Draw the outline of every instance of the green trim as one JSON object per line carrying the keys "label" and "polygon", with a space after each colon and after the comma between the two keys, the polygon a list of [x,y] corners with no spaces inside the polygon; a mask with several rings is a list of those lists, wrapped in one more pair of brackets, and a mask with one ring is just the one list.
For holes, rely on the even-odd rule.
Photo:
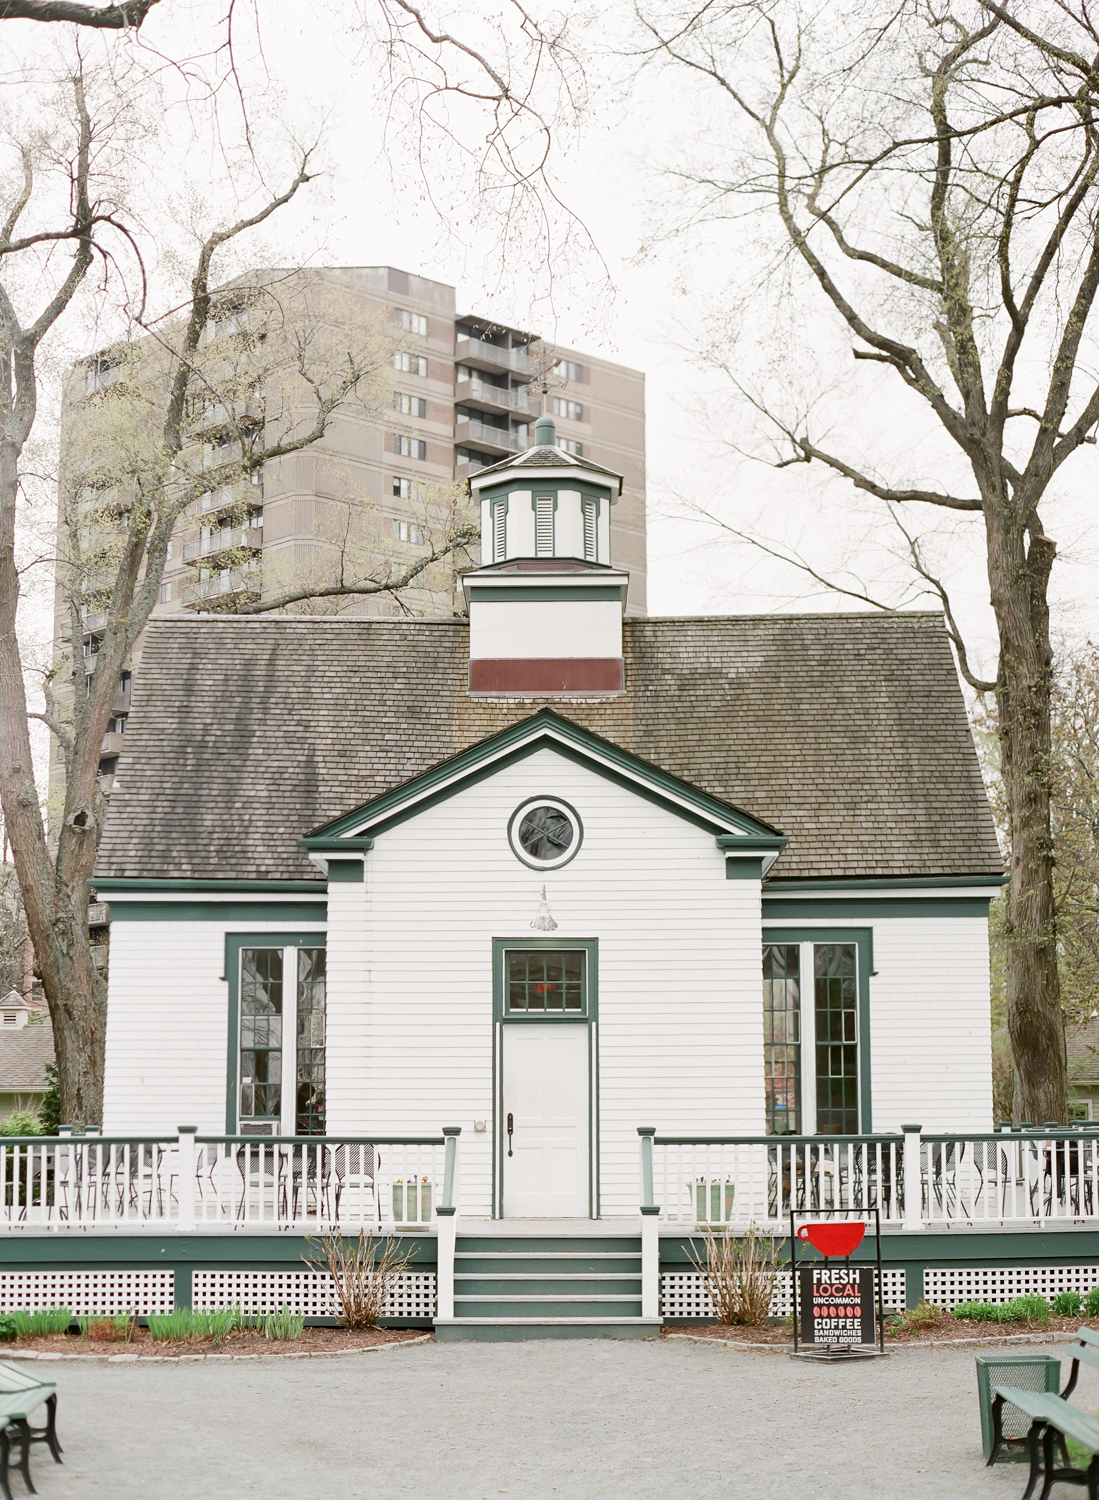
{"label": "green trim", "polygon": [[328,883],[364,883],[364,869],[362,860],[333,858],[328,861]]}
{"label": "green trim", "polygon": [[369,852],[373,847],[374,841],[370,836],[354,837],[338,837],[311,836],[298,839],[298,846],[304,850],[311,853]]}
{"label": "green trim", "polygon": [[[227,1029],[228,1035],[228,1049],[226,1083],[226,1135],[235,1136],[237,1128],[237,1089],[239,1042],[239,996],[240,952],[243,947],[326,947],[326,933],[300,932],[247,932],[227,933],[225,937],[225,967],[223,976],[228,985]],[[265,1138],[250,1136],[249,1141]]]}
{"label": "green trim", "polygon": [[[522,801],[508,819],[507,832],[509,846],[513,854],[521,864],[535,871],[552,874],[568,865],[578,854],[583,843],[584,835],[583,822],[575,808],[568,801],[549,793],[540,793]],[[531,807],[545,804],[556,805],[565,809],[574,821],[577,832],[577,836],[566,857],[548,865],[536,863],[525,855],[513,834],[514,825],[519,815]]]}
{"label": "green trim", "polygon": [[[853,943],[857,945],[859,1036],[860,1135],[870,1136],[872,1129],[870,977],[874,970],[873,957],[873,930],[869,928],[828,928],[801,926],[784,928],[768,928],[763,935],[766,943]],[[786,1138],[772,1136],[772,1141]],[[821,1135],[813,1139],[828,1139]]]}
{"label": "green trim", "polygon": [[121,891],[241,893],[248,892],[277,894],[286,893],[306,894],[312,892],[324,894],[324,879],[289,881],[196,879],[149,879],[105,877],[97,879],[93,876],[86,882],[98,892]]}
{"label": "green trim", "polygon": [[512,478],[478,488],[478,498],[492,500],[530,493],[533,502],[537,492],[538,497],[552,496],[556,501],[561,491],[580,494],[582,498],[613,501],[615,494],[614,486],[579,477],[575,480],[560,478],[540,480],[536,469],[532,468],[528,470],[518,470]]}
{"label": "green trim", "polygon": [[317,902],[171,902],[110,902],[111,923],[121,921],[276,921],[289,922],[326,921],[327,909],[326,896]]}
{"label": "green trim", "polygon": [[[600,1197],[599,1144],[598,978],[598,938],[574,938],[555,935],[542,937],[493,938],[492,944],[493,1020],[493,1089],[494,1111],[492,1185],[493,1218],[504,1218],[503,1205],[504,1112],[503,1106],[503,1027],[550,1023],[557,1024],[586,1025],[588,1030],[589,1194],[589,1215],[593,1220],[599,1217]],[[504,1014],[504,955],[507,950],[529,950],[582,949],[585,953],[584,1009],[581,1013],[557,1014],[534,1013],[526,1015]]]}
{"label": "green trim", "polygon": [[898,917],[962,917],[987,918],[991,897],[958,897],[950,898],[918,897],[910,899],[868,896],[864,898],[799,900],[791,897],[772,895],[766,887],[763,892],[763,906],[764,920],[811,921],[815,919],[856,919]]}
{"label": "green trim", "polygon": [[747,858],[736,858],[728,857],[726,861],[726,880],[763,880],[763,857]]}
{"label": "green trim", "polygon": [[762,835],[740,834],[720,834],[715,839],[716,846],[731,856],[756,851],[769,852],[784,849],[790,840],[785,835],[767,833]]}
{"label": "green trim", "polygon": [[847,890],[940,888],[999,886],[1008,884],[1011,877],[1002,875],[951,875],[910,877],[868,878],[864,879],[840,877],[817,879],[779,878],[768,882],[768,888],[790,892],[841,889]]}
{"label": "green trim", "polygon": [[[786,841],[781,833],[659,769],[546,708],[534,715],[486,739],[411,780],[314,831],[308,840],[323,836],[338,838],[369,822],[374,835],[388,830],[417,812],[542,749],[548,747],[651,800],[719,835],[730,822],[747,833]],[[670,801],[669,794],[690,804],[686,809]]]}
{"label": "green trim", "polygon": [[482,585],[471,586],[469,597],[470,603],[503,602],[573,602],[578,601],[621,602],[626,590],[626,584],[612,586],[601,584],[588,587],[566,584],[559,587],[541,584],[525,588],[511,585],[496,587]]}

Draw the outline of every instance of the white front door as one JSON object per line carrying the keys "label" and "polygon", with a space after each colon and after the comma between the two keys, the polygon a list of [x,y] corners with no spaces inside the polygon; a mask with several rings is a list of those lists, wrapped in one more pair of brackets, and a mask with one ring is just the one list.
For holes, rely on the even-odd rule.
{"label": "white front door", "polygon": [[510,1218],[588,1217],[589,1213],[589,1027],[584,1024],[554,1023],[506,1024],[503,1029],[503,1216]]}

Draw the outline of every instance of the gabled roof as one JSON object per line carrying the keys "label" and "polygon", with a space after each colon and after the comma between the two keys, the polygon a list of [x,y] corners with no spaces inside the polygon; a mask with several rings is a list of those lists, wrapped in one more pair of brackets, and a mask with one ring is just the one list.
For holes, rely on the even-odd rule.
{"label": "gabled roof", "polygon": [[[1002,866],[942,617],[926,612],[883,616],[866,613],[624,621],[626,692],[612,699],[555,701],[555,711],[608,743],[791,838],[773,871],[774,878],[865,878],[1000,874]],[[104,878],[321,880],[297,840],[535,714],[545,700],[472,699],[467,692],[467,622],[284,617],[159,619],[149,625],[97,868]]]}
{"label": "gabled roof", "polygon": [[0,1031],[0,1091],[42,1091],[46,1090],[45,1064],[55,1062],[52,1024],[47,1016],[40,1023]]}
{"label": "gabled roof", "polygon": [[513,456],[508,456],[480,469],[471,478],[475,488],[480,488],[486,478],[516,469],[535,468],[544,471],[573,469],[603,475],[615,481],[617,490],[621,493],[623,478],[618,472],[585,458],[579,457],[555,446],[543,446],[539,445]]}
{"label": "gabled roof", "polygon": [[779,831],[674,777],[546,707],[526,720],[511,726],[429,769],[424,773],[315,830],[301,844],[308,849],[312,843],[330,853],[334,839],[380,834],[423,808],[455,794],[479,778],[547,747],[642,795],[716,835],[730,834],[744,837],[752,849],[767,847],[778,853],[787,843]]}

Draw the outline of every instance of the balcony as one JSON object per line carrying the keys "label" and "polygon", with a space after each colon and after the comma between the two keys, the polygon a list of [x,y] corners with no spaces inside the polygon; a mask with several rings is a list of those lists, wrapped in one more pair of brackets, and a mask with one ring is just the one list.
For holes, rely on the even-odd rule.
{"label": "balcony", "polygon": [[459,379],[456,385],[456,402],[499,413],[515,412],[525,415],[533,415],[533,409],[528,402],[528,387],[521,387],[515,391],[485,383],[476,379],[468,380]]}
{"label": "balcony", "polygon": [[211,403],[194,411],[189,418],[187,428],[190,437],[195,440],[200,434],[238,427],[250,430],[262,425],[264,418],[264,403],[262,397],[254,393],[242,399],[238,405],[226,402]]}
{"label": "balcony", "polygon": [[101,746],[101,756],[118,756],[124,748],[125,737],[123,733],[113,732],[104,735]]}
{"label": "balcony", "polygon": [[128,688],[117,690],[113,698],[111,712],[113,716],[126,715],[130,712],[131,692]]}
{"label": "balcony", "polygon": [[535,374],[535,365],[524,348],[504,348],[479,339],[457,338],[456,343],[456,360],[461,363],[492,372],[507,371],[529,378]]}
{"label": "balcony", "polygon": [[464,446],[470,444],[502,456],[525,451],[530,445],[529,438],[520,436],[508,429],[495,427],[473,419],[457,421],[455,429],[455,442]]}
{"label": "balcony", "polygon": [[244,526],[231,528],[219,527],[204,534],[200,539],[186,542],[183,549],[183,562],[191,562],[237,549],[259,550],[262,546],[263,527]]}
{"label": "balcony", "polygon": [[208,579],[198,579],[185,583],[182,595],[183,606],[194,610],[208,612],[231,612],[242,604],[256,602],[260,599],[261,577],[257,563],[240,568],[224,568]]}

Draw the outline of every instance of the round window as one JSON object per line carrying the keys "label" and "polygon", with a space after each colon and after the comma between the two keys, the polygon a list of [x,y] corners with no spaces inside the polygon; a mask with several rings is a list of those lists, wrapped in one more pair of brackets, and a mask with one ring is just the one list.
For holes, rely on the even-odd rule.
{"label": "round window", "polygon": [[542,869],[557,867],[566,863],[577,853],[582,837],[582,829],[578,815],[566,804],[555,799],[537,798],[524,803],[512,816],[509,825],[509,838],[513,851],[520,860],[532,867]]}

